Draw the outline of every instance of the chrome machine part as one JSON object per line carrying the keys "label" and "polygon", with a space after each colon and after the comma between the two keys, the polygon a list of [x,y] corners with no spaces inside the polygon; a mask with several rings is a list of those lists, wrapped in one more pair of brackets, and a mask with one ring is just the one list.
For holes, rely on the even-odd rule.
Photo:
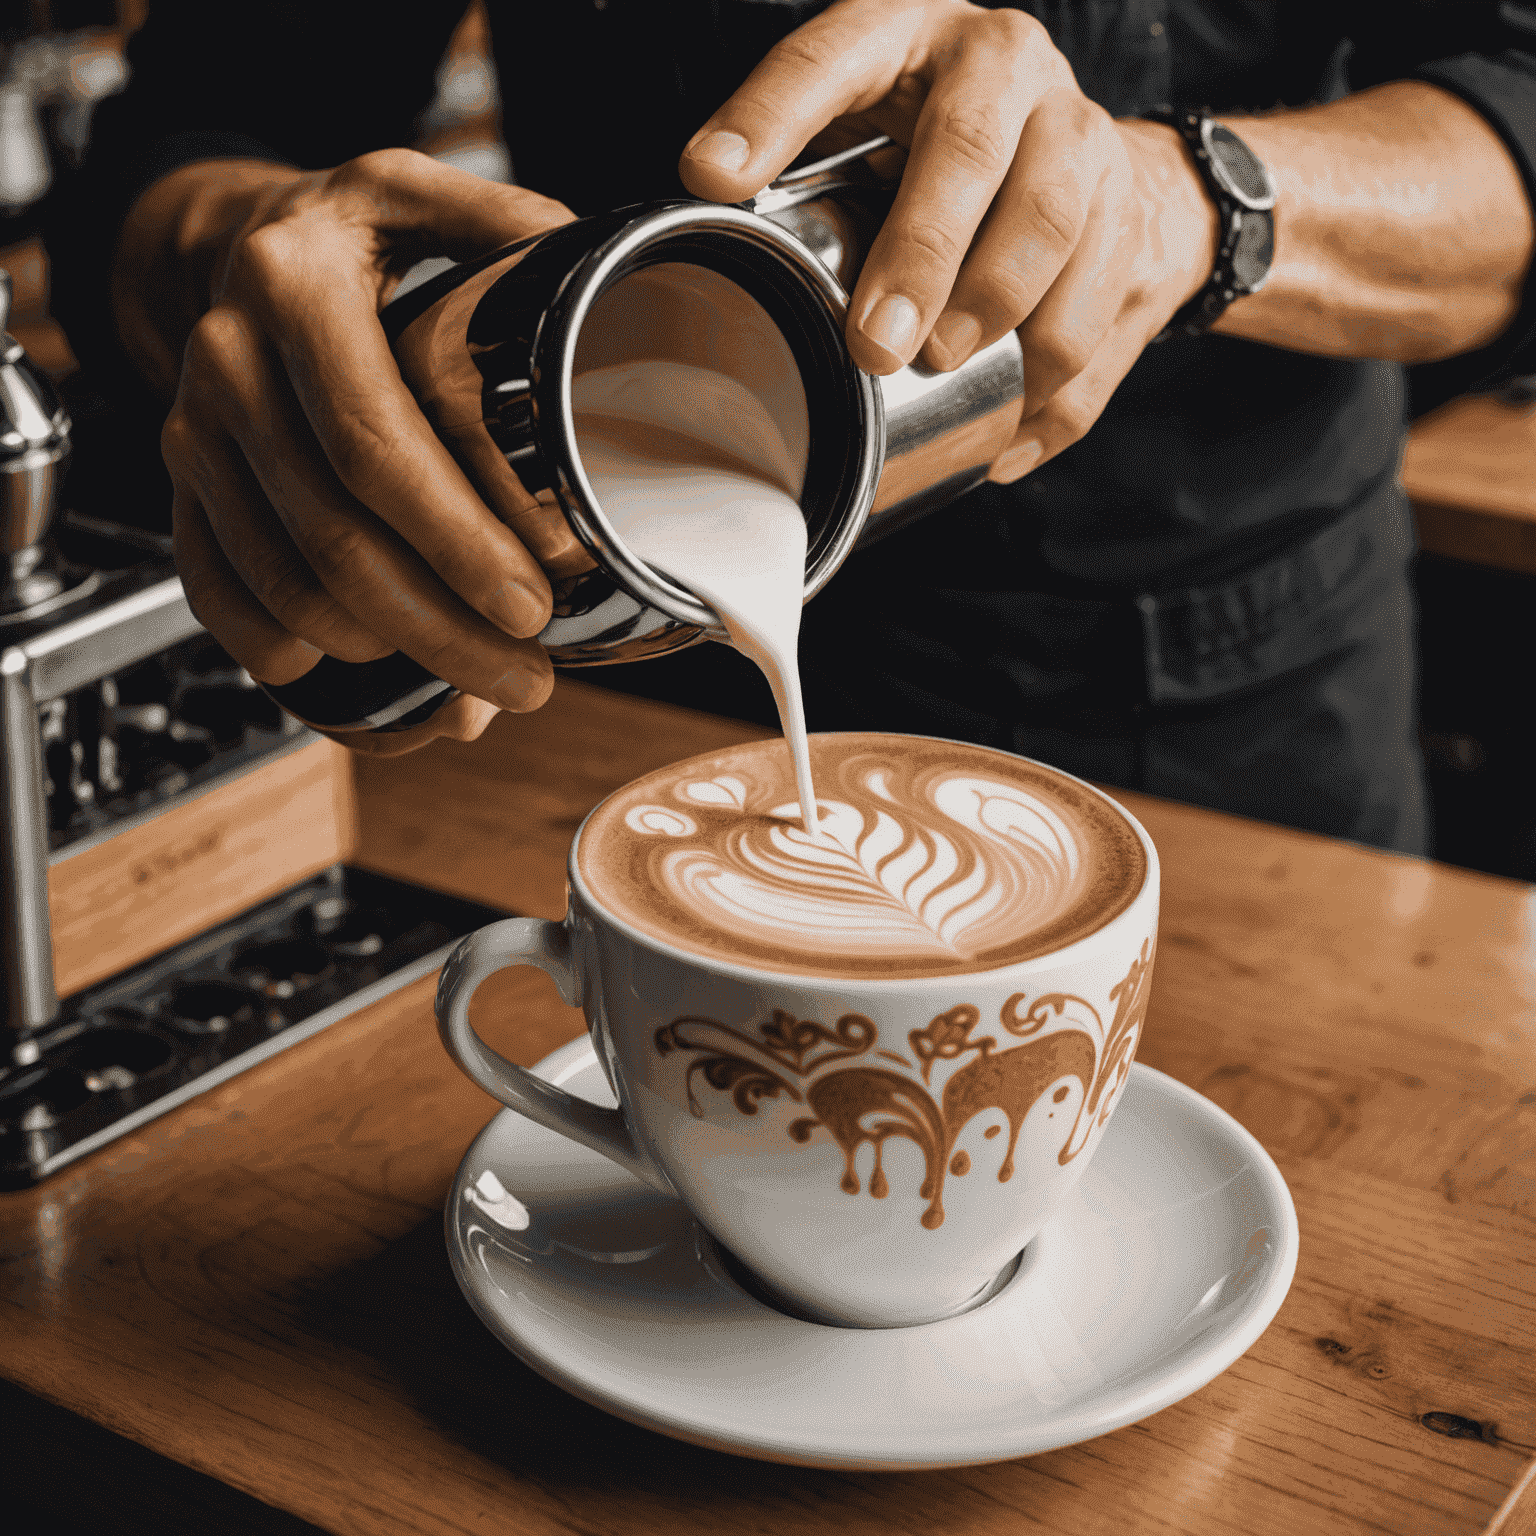
{"label": "chrome machine part", "polygon": [[4,972],[6,1029],[24,1036],[46,1026],[58,1015],[59,1001],[55,988],[48,891],[49,850],[38,707],[202,632],[187,604],[179,580],[171,577],[112,604],[46,630],[0,651],[0,863],[6,883],[0,915],[0,959]]}
{"label": "chrome machine part", "polygon": [[6,562],[0,569],[0,616],[35,611],[62,592],[63,579],[48,569],[39,546],[54,516],[65,462],[70,450],[71,421],[49,379],[27,356],[23,348],[7,330],[12,293],[10,275],[0,269],[0,546]]}

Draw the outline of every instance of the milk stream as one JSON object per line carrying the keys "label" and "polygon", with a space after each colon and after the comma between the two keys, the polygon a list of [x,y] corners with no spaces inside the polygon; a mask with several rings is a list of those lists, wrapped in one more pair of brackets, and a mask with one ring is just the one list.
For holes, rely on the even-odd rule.
{"label": "milk stream", "polygon": [[759,666],[770,685],[793,761],[803,824],[815,836],[820,830],[809,757],[797,655],[807,544],[806,526],[798,502],[804,474],[774,420],[757,396],[727,374],[678,362],[646,358],[589,371],[572,381],[572,398],[582,462],[598,501],[616,532],[637,556],[705,601],[721,618],[731,645]]}

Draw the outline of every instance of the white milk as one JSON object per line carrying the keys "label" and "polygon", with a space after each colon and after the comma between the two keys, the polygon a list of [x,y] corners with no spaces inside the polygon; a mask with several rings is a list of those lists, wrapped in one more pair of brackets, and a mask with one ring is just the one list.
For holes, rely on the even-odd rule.
{"label": "white milk", "polygon": [[687,362],[645,357],[592,369],[573,380],[572,397],[582,462],[598,501],[618,535],[639,558],[693,592],[719,614],[732,645],[760,667],[770,684],[794,764],[803,822],[815,834],[819,829],[807,744],[797,656],[806,556],[807,529],[798,504],[804,473],[804,445],[791,443],[759,397],[732,376]]}

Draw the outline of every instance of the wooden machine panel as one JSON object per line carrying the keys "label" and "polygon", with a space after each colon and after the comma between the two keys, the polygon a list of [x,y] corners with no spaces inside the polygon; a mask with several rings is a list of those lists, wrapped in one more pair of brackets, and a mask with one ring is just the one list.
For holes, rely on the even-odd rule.
{"label": "wooden machine panel", "polygon": [[142,824],[53,865],[48,874],[56,986],[61,997],[108,977],[214,925],[349,855],[357,839],[350,755],[333,741],[321,740],[266,763]]}

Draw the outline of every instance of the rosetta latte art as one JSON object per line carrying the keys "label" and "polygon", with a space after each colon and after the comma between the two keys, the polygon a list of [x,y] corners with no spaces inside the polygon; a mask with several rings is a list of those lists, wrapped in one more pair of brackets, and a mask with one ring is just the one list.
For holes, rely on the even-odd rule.
{"label": "rosetta latte art", "polygon": [[820,820],[819,835],[805,830],[784,746],[765,741],[657,771],[620,792],[595,812],[578,845],[578,868],[615,914],[674,944],[814,974],[933,975],[983,969],[1054,949],[1103,925],[1133,900],[1147,872],[1145,856],[1131,826],[1105,798],[1048,768],[982,748],[906,737],[853,734],[811,738]]}
{"label": "rosetta latte art", "polygon": [[[872,768],[860,777],[861,803],[821,800],[821,836],[807,834],[794,804],[775,805],[764,817],[744,818],[713,840],[684,837],[685,845],[661,856],[656,869],[667,891],[702,919],[739,935],[804,942],[810,934],[829,947],[870,956],[921,954],[970,960],[1062,909],[1077,892],[1082,871],[1082,853],[1070,828],[1049,806],[1017,786],[968,776],[941,777],[927,789],[926,803],[903,803],[892,789],[890,769]],[[680,784],[681,798],[698,805],[719,788],[712,780]]]}

